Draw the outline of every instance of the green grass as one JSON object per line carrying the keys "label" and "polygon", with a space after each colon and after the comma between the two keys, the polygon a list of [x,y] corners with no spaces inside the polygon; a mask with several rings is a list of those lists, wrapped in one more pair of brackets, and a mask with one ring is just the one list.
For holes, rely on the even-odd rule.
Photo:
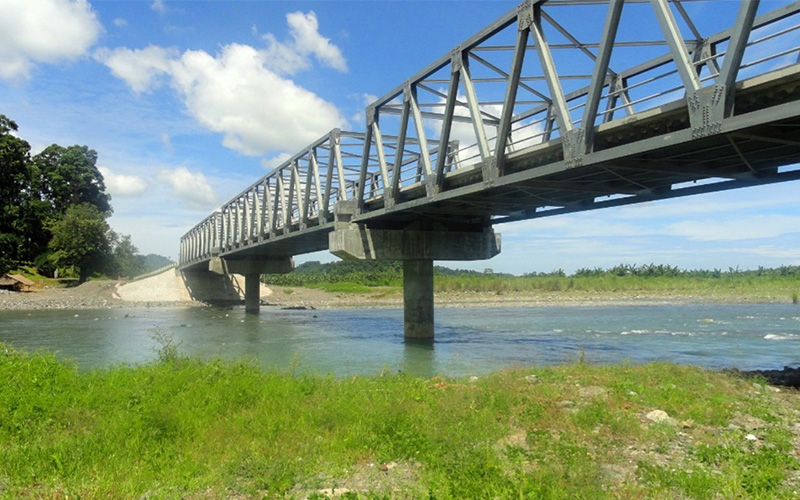
{"label": "green grass", "polygon": [[[33,354],[0,348],[0,499],[212,499],[333,498],[332,491],[350,491],[337,498],[504,499],[797,498],[797,429],[793,427],[800,404],[796,392],[772,393],[734,376],[669,364],[595,366],[583,363],[547,368],[521,368],[494,373],[476,380],[440,378],[426,379],[402,375],[338,378],[263,371],[248,363],[200,362],[182,357],[170,343],[157,363],[84,372],[47,354]],[[652,424],[643,415],[656,408],[667,411],[678,424]],[[752,431],[742,421],[748,418],[759,423]],[[745,439],[748,432],[758,436],[757,442]]]}
{"label": "green grass", "polygon": [[[650,264],[641,266],[620,265],[607,269],[579,269],[570,276],[560,270],[549,273],[537,273],[520,276],[449,269],[437,266],[434,272],[435,292],[469,292],[503,294],[568,294],[579,297],[598,294],[613,295],[621,293],[660,296],[699,297],[710,299],[748,301],[788,301],[798,303],[798,285],[800,281],[800,266],[784,266],[772,269],[760,268],[753,270],[682,270],[672,266]],[[369,261],[343,261],[331,263],[306,262],[290,273],[281,275],[264,275],[265,283],[275,286],[311,287],[333,292],[352,293],[369,293],[382,289],[400,290],[402,286],[402,267],[399,262]]]}

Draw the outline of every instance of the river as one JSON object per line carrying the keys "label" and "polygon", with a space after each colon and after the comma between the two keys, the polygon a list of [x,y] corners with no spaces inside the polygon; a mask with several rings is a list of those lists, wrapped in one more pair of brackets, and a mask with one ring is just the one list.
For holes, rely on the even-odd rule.
{"label": "river", "polygon": [[460,308],[439,308],[436,312],[436,339],[432,342],[404,342],[401,309],[285,310],[265,306],[259,315],[246,315],[243,308],[133,309],[14,311],[0,311],[0,341],[21,349],[51,351],[85,369],[115,365],[145,363],[157,358],[158,336],[168,336],[178,343],[181,354],[204,359],[249,359],[269,369],[343,375],[401,371],[419,376],[473,376],[515,365],[543,365],[575,361],[581,356],[593,363],[642,362],[664,360],[710,368],[773,369],[800,364],[800,306],[790,304],[751,304],[743,305],[645,305]]}

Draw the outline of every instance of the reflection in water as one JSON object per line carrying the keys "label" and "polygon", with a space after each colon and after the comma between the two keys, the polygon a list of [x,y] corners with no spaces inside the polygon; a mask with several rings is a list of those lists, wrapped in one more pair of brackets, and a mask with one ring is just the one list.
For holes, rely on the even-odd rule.
{"label": "reflection in water", "polygon": [[52,311],[0,311],[0,341],[27,350],[43,349],[76,361],[81,368],[101,367],[121,363],[143,363],[156,359],[158,346],[153,334],[157,331],[177,341],[181,354],[203,359],[250,360],[267,369],[286,371],[295,365],[299,372],[345,375],[401,372],[429,377],[442,374],[454,376],[479,375],[513,365],[542,365],[575,361],[583,351],[588,362],[605,362],[666,360],[714,368],[773,369],[800,362],[800,308],[791,304],[763,304],[757,305],[611,306],[569,307],[481,308],[479,314],[461,309],[439,309],[436,314],[436,341],[403,340],[402,309],[387,309],[323,311],[286,311],[271,307],[263,308],[259,315],[246,315],[243,308],[221,309],[216,308]]}
{"label": "reflection in water", "polygon": [[437,373],[435,362],[435,352],[434,347],[435,343],[434,339],[405,339],[403,345],[403,358],[401,367],[399,368],[402,372],[416,375],[424,377],[434,377]]}

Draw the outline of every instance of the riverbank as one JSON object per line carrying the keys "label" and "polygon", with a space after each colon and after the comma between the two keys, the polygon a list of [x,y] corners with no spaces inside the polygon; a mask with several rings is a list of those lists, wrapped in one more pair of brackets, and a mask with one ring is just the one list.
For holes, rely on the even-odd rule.
{"label": "riverbank", "polygon": [[[435,293],[435,307],[458,308],[483,307],[516,307],[634,305],[763,303],[788,303],[793,299],[783,290],[750,290],[737,288],[712,291],[638,290],[587,290],[498,292],[494,291],[439,291]],[[12,292],[0,291],[0,310],[81,309],[174,307],[200,307],[208,304],[192,300],[184,284],[170,271],[148,279],[128,284],[116,281],[91,281],[75,287],[39,287],[31,292]],[[288,308],[326,309],[361,308],[401,308],[403,303],[402,290],[395,287],[373,287],[363,293],[331,292],[316,288],[262,285],[261,296],[262,304]]]}
{"label": "riverbank", "polygon": [[718,498],[796,499],[800,490],[800,396],[795,390],[770,387],[760,380],[669,364],[598,366],[581,363],[545,368],[520,368],[472,378],[418,378],[402,375],[340,378],[265,372],[247,364],[192,361],[167,348],[158,362],[136,367],[122,366],[86,373],[47,355],[0,350],[0,374],[7,383],[0,386],[0,498],[93,498],[279,499],[387,498],[391,499],[536,498],[708,499]]}

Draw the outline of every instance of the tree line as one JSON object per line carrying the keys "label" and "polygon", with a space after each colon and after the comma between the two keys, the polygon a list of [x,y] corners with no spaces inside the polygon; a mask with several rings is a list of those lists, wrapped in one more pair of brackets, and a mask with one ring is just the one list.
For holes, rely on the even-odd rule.
{"label": "tree line", "polygon": [[18,127],[13,120],[0,113],[0,274],[25,266],[35,266],[40,274],[53,277],[58,274],[76,276],[81,283],[97,273],[113,276],[133,276],[146,271],[147,261],[133,244],[129,235],[119,234],[112,230],[107,221],[113,212],[110,195],[106,191],[104,179],[96,165],[98,153],[86,146],[77,145],[66,147],[55,144],[32,156],[29,143],[17,135]]}
{"label": "tree line", "polygon": [[[452,269],[442,266],[434,266],[434,275],[440,284],[452,284],[459,280],[468,279],[475,288],[479,289],[489,282],[496,283],[553,283],[559,280],[565,284],[568,280],[590,280],[594,278],[618,278],[645,279],[649,278],[704,279],[800,278],[800,266],[782,266],[774,268],[759,267],[751,270],[742,270],[738,268],[703,270],[705,269],[682,269],[676,266],[650,264],[638,265],[620,264],[609,268],[580,268],[570,275],[561,269],[549,272],[526,273],[520,276],[504,273],[495,273],[490,268],[482,272],[460,269]],[[328,263],[310,261],[297,266],[291,273],[283,274],[264,275],[263,280],[269,284],[283,286],[313,286],[326,283],[352,282],[368,286],[402,286],[402,261],[339,261]]]}

